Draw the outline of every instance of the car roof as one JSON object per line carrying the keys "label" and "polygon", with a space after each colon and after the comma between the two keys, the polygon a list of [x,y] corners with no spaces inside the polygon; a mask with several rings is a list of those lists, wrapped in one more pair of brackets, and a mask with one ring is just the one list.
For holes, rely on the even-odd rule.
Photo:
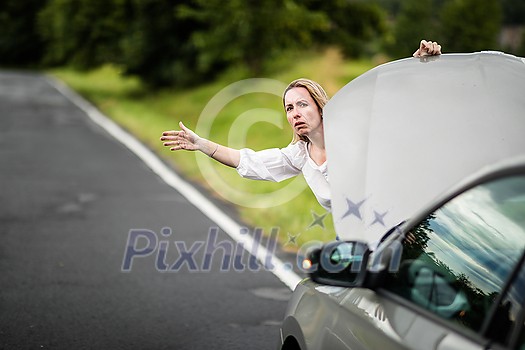
{"label": "car roof", "polygon": [[463,180],[488,167],[493,168],[507,159],[519,158],[522,163],[525,152],[525,61],[514,56],[496,52],[480,52],[469,54],[449,54],[425,58],[408,58],[378,66],[350,82],[337,93],[324,108],[324,124],[330,185],[332,194],[332,211],[336,232],[343,239],[361,240],[370,243],[377,241],[387,229],[411,217]]}

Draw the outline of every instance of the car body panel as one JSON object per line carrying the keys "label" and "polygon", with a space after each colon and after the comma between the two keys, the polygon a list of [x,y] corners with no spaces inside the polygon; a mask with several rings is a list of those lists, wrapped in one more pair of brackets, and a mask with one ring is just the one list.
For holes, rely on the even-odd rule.
{"label": "car body panel", "polygon": [[516,57],[499,53],[475,53],[471,54],[453,54],[421,59],[412,58],[400,60],[374,68],[343,87],[329,102],[324,110],[325,130],[335,232],[343,239],[365,241],[373,245],[385,233],[385,229],[401,222],[466,177],[498,161],[525,154],[525,97],[525,63]]}
{"label": "car body panel", "polygon": [[[364,288],[350,288],[323,286],[309,280],[306,280],[299,284],[294,292],[290,305],[296,305],[287,310],[285,320],[281,329],[284,339],[288,336],[297,337],[297,328],[300,328],[303,339],[301,349],[346,349],[350,350],[373,349],[403,350],[410,349],[428,350],[439,349],[449,349],[450,343],[455,344],[451,349],[485,349],[484,344],[480,344],[462,336],[458,336],[451,332],[449,328],[426,318],[416,311],[399,305],[395,300],[379,295],[375,292]],[[456,347],[460,344],[465,347]]]}

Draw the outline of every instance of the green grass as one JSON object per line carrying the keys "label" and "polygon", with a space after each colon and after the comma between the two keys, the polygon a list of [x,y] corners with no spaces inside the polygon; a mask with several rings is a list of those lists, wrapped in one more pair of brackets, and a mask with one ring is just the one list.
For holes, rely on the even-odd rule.
{"label": "green grass", "polygon": [[[116,67],[107,66],[90,72],[78,72],[66,68],[51,70],[50,74],[60,79],[93,103],[104,113],[130,132],[171,163],[178,172],[208,189],[213,196],[228,203],[232,203],[240,218],[249,226],[262,228],[268,234],[272,228],[279,227],[279,238],[284,247],[292,250],[311,240],[329,241],[335,238],[332,218],[330,214],[323,220],[324,226],[316,225],[311,227],[315,215],[321,215],[325,213],[301,177],[280,183],[247,180],[240,178],[235,170],[210,161],[204,154],[192,152],[171,152],[163,147],[159,140],[162,130],[178,129],[178,122],[182,121],[194,130],[200,119],[209,117],[201,114],[207,105],[221,90],[242,79],[242,72],[230,71],[217,80],[198,87],[184,90],[167,89],[159,91],[149,91],[135,78],[122,76]],[[251,93],[242,95],[226,104],[214,118],[209,138],[220,143],[236,147],[247,147],[257,150],[273,147],[285,147],[291,140],[292,134],[282,109],[281,97],[271,94]],[[373,61],[344,61],[336,50],[328,50],[322,53],[309,53],[297,60],[293,66],[265,77],[285,85],[290,81],[299,77],[306,77],[317,81],[324,86],[330,96],[352,79],[375,66]],[[282,124],[277,126],[265,121],[253,122],[267,118]],[[296,245],[289,243],[289,235],[297,236]],[[271,194],[279,189],[284,194],[279,197]],[[277,198],[281,198],[282,204],[274,205]],[[241,115],[243,119],[245,127],[239,124]],[[198,164],[208,167],[203,171]]]}

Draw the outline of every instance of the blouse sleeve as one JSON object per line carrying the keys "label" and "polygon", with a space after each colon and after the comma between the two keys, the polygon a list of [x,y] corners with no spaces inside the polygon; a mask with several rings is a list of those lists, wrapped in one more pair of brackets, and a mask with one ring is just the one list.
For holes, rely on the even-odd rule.
{"label": "blouse sleeve", "polygon": [[292,144],[287,147],[282,149],[274,148],[256,152],[250,149],[245,148],[240,150],[240,162],[237,168],[239,175],[245,178],[278,182],[299,174],[306,160],[304,148],[297,144]]}

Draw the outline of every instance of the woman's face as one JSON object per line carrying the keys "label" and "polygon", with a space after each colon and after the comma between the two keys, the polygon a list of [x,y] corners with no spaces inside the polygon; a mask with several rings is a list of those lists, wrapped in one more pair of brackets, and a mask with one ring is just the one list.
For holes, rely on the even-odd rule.
{"label": "woman's face", "polygon": [[296,134],[303,136],[307,136],[317,131],[322,130],[322,118],[319,109],[307,89],[303,87],[295,87],[286,92],[285,97],[285,110],[287,115],[287,119]]}

